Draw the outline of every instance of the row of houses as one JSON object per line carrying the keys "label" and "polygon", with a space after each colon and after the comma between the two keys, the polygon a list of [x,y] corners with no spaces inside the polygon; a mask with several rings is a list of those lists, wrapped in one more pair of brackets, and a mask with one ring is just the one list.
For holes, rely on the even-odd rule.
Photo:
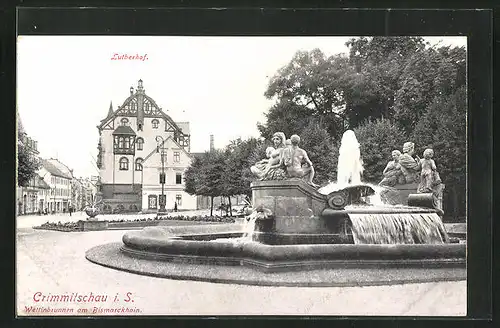
{"label": "row of houses", "polygon": [[67,212],[71,208],[75,211],[81,210],[86,206],[87,202],[91,202],[97,191],[96,183],[89,178],[75,177],[72,170],[66,165],[57,159],[52,158],[48,159],[41,158],[38,149],[38,145],[37,141],[27,135],[22,126],[22,124],[18,114],[18,141],[27,151],[29,155],[40,164],[38,171],[26,185],[17,187],[16,194],[17,202],[16,211],[16,215]]}

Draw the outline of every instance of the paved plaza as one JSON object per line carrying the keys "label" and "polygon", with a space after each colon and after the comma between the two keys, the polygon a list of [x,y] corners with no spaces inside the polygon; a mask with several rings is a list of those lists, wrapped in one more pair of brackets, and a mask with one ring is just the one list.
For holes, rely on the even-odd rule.
{"label": "paved plaza", "polygon": [[[85,259],[85,252],[95,246],[112,242],[119,242],[126,231],[63,232],[35,230],[30,227],[46,222],[68,222],[70,215],[54,216],[19,217],[17,232],[17,315],[50,315],[50,313],[35,312],[27,313],[42,308],[46,311],[65,311],[51,315],[122,315],[125,308],[133,315],[336,315],[461,316],[466,315],[466,281],[367,287],[331,287],[325,288],[301,287],[267,287],[236,285],[173,280],[143,276],[111,269],[94,264]],[[49,300],[51,296],[68,295],[91,295],[107,296],[105,301],[89,303],[81,302],[53,302],[41,301],[44,296]],[[70,219],[75,221],[84,214],[77,214]],[[112,308],[115,312],[106,311]]]}

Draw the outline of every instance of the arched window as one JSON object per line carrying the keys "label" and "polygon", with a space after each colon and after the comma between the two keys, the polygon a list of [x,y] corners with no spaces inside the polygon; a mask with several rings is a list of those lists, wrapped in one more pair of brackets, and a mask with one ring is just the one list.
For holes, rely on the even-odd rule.
{"label": "arched window", "polygon": [[129,122],[130,121],[126,118],[122,118],[121,121],[121,125],[123,126],[127,126]]}
{"label": "arched window", "polygon": [[137,158],[135,162],[135,171],[142,171],[143,169],[143,159],[141,158]]}
{"label": "arched window", "polygon": [[152,122],[152,127],[155,129],[157,129],[159,125],[159,121],[157,119],[153,119]]}
{"label": "arched window", "polygon": [[144,139],[140,137],[136,139],[137,150],[143,150]]}
{"label": "arched window", "polygon": [[119,170],[128,170],[129,162],[129,161],[126,157],[122,157],[121,159],[120,157],[119,164]]}

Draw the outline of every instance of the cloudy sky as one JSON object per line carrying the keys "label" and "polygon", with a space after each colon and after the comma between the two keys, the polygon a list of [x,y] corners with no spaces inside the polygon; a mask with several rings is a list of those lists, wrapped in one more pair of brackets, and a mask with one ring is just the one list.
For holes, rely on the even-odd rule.
{"label": "cloudy sky", "polygon": [[[137,81],[142,78],[146,94],[152,97],[160,107],[176,121],[189,121],[191,133],[191,152],[201,152],[209,149],[209,135],[214,134],[216,148],[223,147],[232,139],[239,137],[258,136],[256,123],[264,120],[263,114],[273,104],[263,96],[269,80],[279,68],[288,63],[296,51],[318,48],[328,55],[348,52],[345,43],[350,37],[198,37],[90,36],[19,36],[17,52],[17,105],[23,125],[27,133],[37,141],[41,156],[57,158],[75,170],[77,176],[97,175],[98,171],[93,163],[97,154],[98,131],[96,125],[106,116],[111,101],[115,110],[128,97],[130,86],[137,86]],[[439,42],[444,45],[466,45],[466,37],[426,38],[432,45]],[[147,55],[147,60],[111,60],[114,54]]]}

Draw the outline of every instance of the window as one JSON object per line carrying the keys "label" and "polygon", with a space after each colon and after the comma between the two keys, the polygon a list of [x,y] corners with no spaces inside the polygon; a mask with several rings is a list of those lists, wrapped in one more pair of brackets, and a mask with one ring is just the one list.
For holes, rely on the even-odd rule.
{"label": "window", "polygon": [[182,196],[181,194],[177,194],[176,197],[176,202],[178,206],[182,205]]}
{"label": "window", "polygon": [[130,138],[126,137],[125,139],[124,137],[124,147],[125,149],[129,149],[130,147]]}
{"label": "window", "polygon": [[176,163],[180,162],[180,152],[176,151],[174,153],[174,162],[178,162]]}
{"label": "window", "polygon": [[121,121],[121,125],[123,126],[127,126],[129,122],[130,121],[126,118],[122,118]]}
{"label": "window", "polygon": [[124,137],[119,137],[118,140],[118,148],[124,148]]}
{"label": "window", "polygon": [[142,158],[137,158],[135,162],[135,171],[142,171],[143,169],[143,164],[142,166],[143,160]]}
{"label": "window", "polygon": [[137,138],[136,142],[137,148],[137,150],[143,150],[143,146],[144,142],[143,138],[139,138],[141,137]]}
{"label": "window", "polygon": [[120,157],[119,164],[119,170],[128,170],[129,161],[126,157],[122,157],[121,159]]}
{"label": "window", "polygon": [[176,184],[182,184],[182,174],[180,173],[176,173]]}
{"label": "window", "polygon": [[153,119],[152,122],[152,127],[155,129],[157,129],[159,125],[159,121],[157,119]]}

